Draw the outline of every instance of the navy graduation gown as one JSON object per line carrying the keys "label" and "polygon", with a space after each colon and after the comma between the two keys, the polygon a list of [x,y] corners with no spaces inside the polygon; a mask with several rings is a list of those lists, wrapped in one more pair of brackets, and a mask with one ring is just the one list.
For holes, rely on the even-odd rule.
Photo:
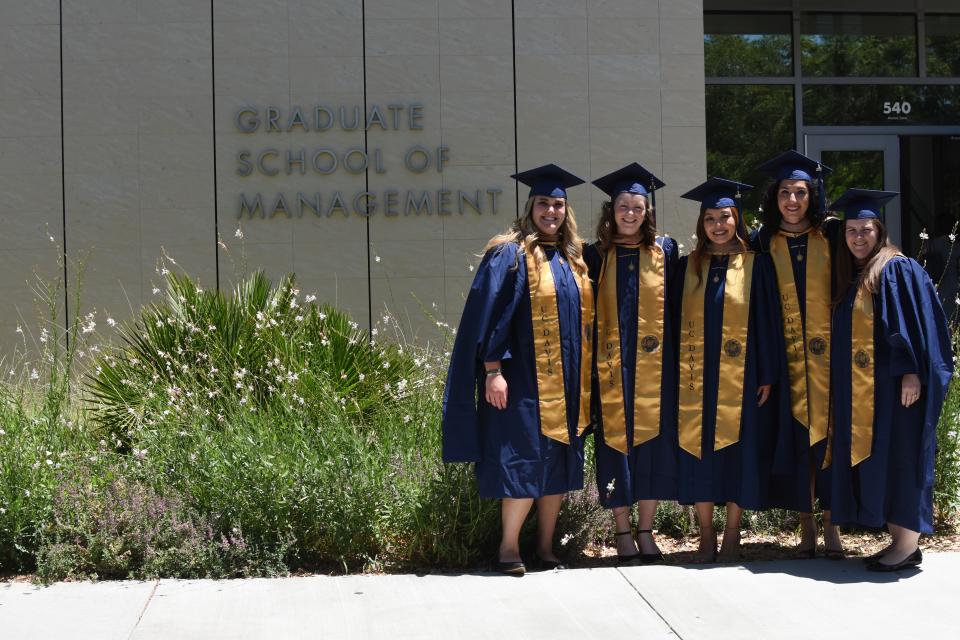
{"label": "navy graduation gown", "polygon": [[[740,441],[714,452],[714,443],[722,334],[725,279],[728,256],[712,256],[710,272],[701,285],[704,291],[705,353],[701,459],[679,449],[679,503],[690,504],[697,502],[734,503],[746,509],[761,509],[767,506],[767,480],[770,473],[768,452],[772,450],[776,431],[769,399],[762,408],[757,406],[757,391],[759,386],[777,383],[782,333],[773,265],[768,255],[758,254],[754,258],[749,315],[746,360],[742,399]],[[682,306],[682,292],[689,255],[681,259],[675,285],[678,291],[674,299]]]}
{"label": "navy graduation gown", "polygon": [[[773,457],[769,483],[769,506],[805,512],[813,511],[810,492],[810,469],[818,469],[815,490],[822,509],[830,510],[830,472],[822,469],[827,447],[827,440],[823,440],[811,448],[808,429],[793,417],[788,366],[785,341],[781,341],[783,345],[778,381],[771,393],[769,412],[776,417],[777,433],[774,452],[766,452]],[[806,326],[806,266],[808,262],[807,250],[809,234],[789,238],[793,275],[802,323]],[[754,234],[750,244],[758,251],[769,254],[770,239],[762,234]],[[836,232],[836,218],[831,218],[825,221],[821,229],[829,242]],[[779,284],[774,270],[774,284],[779,302]]]}
{"label": "navy graduation gown", "polygon": [[[891,259],[883,270],[879,293],[873,295],[874,317],[874,393],[872,398],[864,397],[861,391],[851,389],[851,341],[855,287],[851,287],[834,311],[832,347],[834,432],[832,447],[832,519],[835,523],[879,527],[891,523],[924,533],[933,532],[932,496],[937,423],[953,369],[951,343],[945,315],[932,282],[919,264],[911,258],[899,257]],[[850,465],[852,402],[874,402],[874,419],[871,456],[854,467]],[[901,378],[908,373],[916,374],[921,382],[921,398],[907,409],[901,404]]]}
{"label": "navy graduation gown", "polygon": [[[595,456],[597,484],[601,504],[606,508],[629,506],[642,499],[677,499],[677,403],[678,371],[675,323],[673,316],[676,306],[672,304],[673,288],[670,284],[677,271],[679,259],[676,242],[669,238],[662,237],[657,239],[666,256],[666,281],[661,396],[660,435],[632,449],[626,455],[606,445],[603,439],[603,423],[600,409],[596,359],[594,367],[592,421],[595,427]],[[624,392],[627,441],[632,443],[634,422],[633,409],[635,384],[644,384],[643,376],[637,381],[636,362],[639,280],[637,267],[639,248],[617,247],[617,300],[620,334],[621,364]],[[599,278],[605,258],[593,244],[585,247],[584,256],[590,270],[590,278],[598,292]]]}
{"label": "navy graduation gown", "polygon": [[[568,263],[555,248],[545,247],[557,292],[563,369],[570,446],[546,437],[540,431],[538,396],[530,298],[525,260],[514,242],[489,250],[480,264],[464,308],[451,357],[443,403],[443,459],[447,462],[474,462],[480,496],[488,498],[536,498],[583,488],[583,439],[577,435],[580,393],[581,314],[579,288]],[[500,360],[508,388],[506,409],[500,411],[485,401],[484,362]]]}

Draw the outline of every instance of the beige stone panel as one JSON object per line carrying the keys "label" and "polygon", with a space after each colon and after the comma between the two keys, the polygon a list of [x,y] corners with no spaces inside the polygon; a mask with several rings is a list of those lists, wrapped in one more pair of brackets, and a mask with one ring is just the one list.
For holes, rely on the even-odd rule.
{"label": "beige stone panel", "polygon": [[180,244],[172,243],[146,242],[142,247],[141,281],[142,285],[141,296],[146,301],[156,298],[151,289],[157,287],[163,290],[163,276],[157,272],[158,265],[165,264],[168,269],[178,274],[185,274],[198,281],[202,287],[210,289],[216,287],[216,270],[215,255],[210,249],[210,243],[186,243]]}
{"label": "beige stone panel", "polygon": [[[3,275],[2,285],[11,289],[28,292],[36,285],[38,275],[45,280],[52,281],[56,278],[62,277],[62,266],[57,262],[60,249],[51,243],[48,249],[41,250],[22,248],[0,250],[0,271]],[[9,320],[9,314],[4,314]],[[4,303],[9,304],[5,298]],[[20,294],[22,300],[24,294]]]}
{"label": "beige stone panel", "polygon": [[141,239],[140,212],[136,209],[83,208],[74,206],[68,207],[67,224],[67,247],[70,252],[78,251],[103,250],[107,248],[136,246]]}
{"label": "beige stone panel", "polygon": [[4,61],[0,63],[0,84],[3,88],[3,99],[19,99],[60,98],[60,69],[58,63],[44,62],[22,62],[14,63]]}
{"label": "beige stone panel", "polygon": [[510,162],[514,159],[514,138],[512,126],[489,129],[482,127],[455,127],[451,129],[443,129],[443,143],[449,146],[451,150],[451,165],[481,165],[494,164],[498,165]]}
{"label": "beige stone panel", "polygon": [[467,277],[450,275],[445,278],[445,307],[447,322],[453,327],[458,327],[465,302],[473,281],[473,275],[469,273]]}
{"label": "beige stone panel", "polygon": [[225,283],[233,283],[244,274],[248,274],[261,269],[275,283],[279,282],[283,276],[293,272],[293,256],[290,242],[258,242],[250,241],[248,236],[239,249],[233,248],[232,253],[233,261],[225,263],[221,254],[221,287]]}
{"label": "beige stone panel", "polygon": [[546,98],[534,92],[525,92],[517,94],[517,116],[518,136],[523,129],[534,129],[541,128],[552,135],[565,134],[558,137],[563,138],[567,131],[585,129],[589,122],[588,94],[556,91]]}
{"label": "beige stone panel", "polygon": [[77,1],[61,3],[63,25],[90,23],[136,23],[138,19],[138,3],[127,0],[77,0]]}
{"label": "beige stone panel", "polygon": [[664,180],[669,186],[658,193],[658,205],[664,214],[661,226],[680,242],[684,242],[688,249],[692,248],[690,237],[694,232],[699,209],[696,203],[680,198],[680,195],[706,180],[705,158],[691,156],[691,160],[684,164],[664,164]]}
{"label": "beige stone panel", "polygon": [[539,17],[537,18],[517,18],[516,23],[516,51],[518,55],[571,54],[585,54],[588,50],[587,21],[582,18],[561,18]]}
{"label": "beige stone panel", "polygon": [[[355,19],[317,19],[311,20],[301,19],[297,20],[291,19],[289,29],[289,56],[294,57],[362,57],[363,22]],[[314,60],[319,64],[323,64],[325,60]]]}
{"label": "beige stone panel", "polygon": [[340,278],[366,278],[368,269],[368,260],[365,221],[360,219],[342,220],[331,219],[319,222],[326,227],[326,234],[313,233],[309,241],[303,239],[300,230],[305,221],[297,221],[293,244],[294,265],[299,276],[313,280]]}
{"label": "beige stone panel", "polygon": [[704,89],[695,89],[689,91],[665,89],[661,92],[661,96],[664,126],[705,126],[705,94]]}
{"label": "beige stone panel", "polygon": [[577,55],[516,55],[516,73],[518,97],[525,93],[537,93],[551,97],[560,87],[565,92],[573,92],[581,89],[585,95],[587,89],[588,69],[587,56]]}
{"label": "beige stone panel", "polygon": [[59,147],[59,138],[26,136],[22,137],[0,139],[0,174],[14,175],[59,173],[61,164],[61,155]]}
{"label": "beige stone panel", "polygon": [[[371,274],[373,278],[384,279],[391,279],[395,277],[425,279],[443,277],[444,270],[443,242],[436,239],[406,239],[400,242],[386,242],[376,243],[375,250],[380,261],[373,260],[371,264]],[[407,221],[401,220],[396,224],[403,224]]]}
{"label": "beige stone panel", "polygon": [[196,172],[212,176],[213,162],[212,138],[206,137],[199,139],[196,135],[180,134],[140,134],[139,139],[139,169],[142,174],[173,172]]}
{"label": "beige stone panel", "polygon": [[590,132],[591,168],[594,174],[592,179],[602,176],[631,162],[637,162],[656,174],[661,168],[661,132],[659,128],[625,128],[592,128]]}
{"label": "beige stone panel", "polygon": [[[211,117],[213,110],[213,98],[209,95],[185,96],[177,98],[158,98],[141,100],[139,107],[138,131],[142,134],[185,134],[210,133],[213,127]],[[195,141],[200,141],[194,136]]]}
{"label": "beige stone panel", "polygon": [[682,20],[664,19],[660,21],[660,29],[662,46],[661,51],[665,55],[688,54],[703,56],[703,20],[700,16],[695,19],[686,19]]}
{"label": "beige stone panel", "polygon": [[[0,228],[4,229],[0,236],[0,249],[30,249],[40,252],[46,252],[52,257],[63,241],[62,228],[62,211],[58,208],[44,211],[29,210],[15,211],[0,211]],[[6,277],[0,274],[0,283]],[[55,176],[58,183],[60,176]],[[55,238],[52,242],[49,237]]]}
{"label": "beige stone panel", "polygon": [[704,86],[704,66],[703,55],[661,55],[660,70],[663,88],[693,90]]}
{"label": "beige stone panel", "polygon": [[18,99],[12,100],[0,99],[0,113],[5,114],[0,120],[0,138],[14,138],[29,133],[33,135],[60,136],[60,109],[59,100],[51,98],[40,98],[38,99]]}
{"label": "beige stone panel", "polygon": [[289,55],[290,26],[285,11],[282,15],[263,20],[247,19],[240,21],[223,21],[215,17],[214,28],[214,56],[218,62],[222,59],[232,59],[278,57]]}
{"label": "beige stone panel", "polygon": [[381,95],[392,92],[399,93],[408,93],[412,87],[419,88],[418,95],[427,96],[438,94],[440,89],[438,59],[436,55],[419,56],[415,55],[386,55],[367,60],[367,89],[377,92]]}
{"label": "beige stone panel", "polygon": [[660,15],[662,19],[672,18],[673,19],[702,19],[703,11],[703,0],[660,0]]}
{"label": "beige stone panel", "polygon": [[504,18],[460,18],[458,19],[441,19],[439,23],[439,43],[441,55],[496,55],[513,49],[512,21]]}
{"label": "beige stone panel", "polygon": [[368,57],[400,55],[409,56],[426,56],[439,54],[439,33],[437,20],[381,20],[367,18],[365,23],[366,35],[366,52]]}
{"label": "beige stone panel", "polygon": [[290,78],[290,95],[313,95],[321,98],[333,93],[349,93],[353,91],[363,91],[363,58],[289,58]]}
{"label": "beige stone panel", "polygon": [[[389,278],[374,278],[371,282],[372,309],[375,323],[386,312],[396,318],[400,325],[408,342],[416,341],[422,343],[428,340],[437,340],[440,336],[432,316],[443,316],[445,303],[444,278],[440,277],[420,278],[393,277]],[[434,302],[438,308],[433,308]]]}
{"label": "beige stone panel", "polygon": [[[442,239],[444,221],[456,214],[455,192],[449,196],[448,213],[440,213],[441,204],[438,192],[439,186],[421,188],[415,184],[406,184],[398,190],[400,199],[399,216],[385,216],[382,201],[377,213],[370,217],[370,244],[372,253],[378,255],[387,247],[396,243],[405,244],[409,242],[438,242]],[[432,201],[432,213],[428,214],[408,210],[405,206],[408,189],[418,195],[426,191]],[[382,190],[374,191],[378,199],[384,198]]]}
{"label": "beige stone panel", "polygon": [[663,142],[663,158],[665,164],[695,164],[704,161],[706,152],[705,137],[705,127],[699,126],[671,127],[664,126],[662,130]]}
{"label": "beige stone panel", "polygon": [[140,206],[151,208],[161,207],[184,208],[194,208],[206,205],[213,209],[214,191],[214,185],[212,171],[193,172],[189,171],[166,171],[162,173],[145,173],[141,175],[140,197],[139,202]]}
{"label": "beige stone panel", "polygon": [[[164,245],[183,244],[199,245],[204,244],[206,252],[212,256],[211,246],[215,239],[215,229],[214,211],[212,206],[189,208],[142,208],[140,212],[140,241],[145,245],[151,243]],[[231,235],[236,228],[228,227]]]}
{"label": "beige stone panel", "polygon": [[0,21],[0,59],[7,63],[36,62],[54,63],[59,64],[59,28],[56,24],[26,25],[9,25]]}
{"label": "beige stone panel", "polygon": [[324,19],[351,19],[360,20],[362,16],[363,0],[327,0],[320,2],[313,0],[288,0],[287,4],[290,21]]}
{"label": "beige stone panel", "polygon": [[583,18],[587,16],[587,10],[588,0],[514,0],[514,10],[517,18],[550,18],[554,17],[571,18]]}
{"label": "beige stone panel", "polygon": [[[517,165],[520,172],[545,164],[554,163],[585,179],[589,176],[589,132],[586,128],[572,129],[563,129],[551,127],[537,128],[535,118],[531,117],[518,122],[518,154]],[[525,201],[528,188],[521,185],[521,198]]]}
{"label": "beige stone panel", "polygon": [[[287,56],[251,59],[217,59],[215,73],[215,91],[218,98],[218,113],[220,108],[220,97],[238,96],[243,99],[250,99],[257,95],[274,100],[287,94],[290,90],[290,69],[292,62]],[[218,119],[217,126],[222,127],[225,123]],[[256,78],[255,83],[250,79]]]}
{"label": "beige stone panel", "polygon": [[480,92],[489,91],[496,92],[513,91],[513,59],[511,55],[469,56],[442,55],[440,59],[440,84],[445,92]]}
{"label": "beige stone panel", "polygon": [[481,18],[504,17],[510,18],[512,14],[511,0],[439,0],[439,19],[458,18]]}
{"label": "beige stone panel", "polygon": [[0,175],[0,214],[19,214],[25,211],[41,211],[58,212],[62,210],[62,197],[61,190],[56,186],[60,181],[59,171],[57,174],[48,174]]}
{"label": "beige stone panel", "polygon": [[509,212],[503,205],[498,214],[493,215],[486,212],[479,214],[468,208],[463,214],[457,213],[443,220],[443,233],[444,243],[452,241],[465,241],[474,247],[473,252],[478,254],[489,239],[508,230],[514,222],[516,215],[512,205],[514,193],[512,187],[510,193],[499,195],[503,202],[511,204]]}
{"label": "beige stone panel", "polygon": [[473,238],[457,240],[446,239],[442,245],[445,278],[455,281],[458,279],[471,278],[475,275],[477,267],[482,259],[484,247],[489,238]]}
{"label": "beige stone panel", "polygon": [[497,129],[509,129],[512,133],[514,116],[513,92],[461,93],[444,91],[441,100],[441,121],[444,129],[449,129],[463,127],[489,127]]}
{"label": "beige stone panel", "polygon": [[650,53],[640,55],[589,55],[589,86],[591,91],[598,90],[610,90],[617,87],[646,88],[655,88],[661,83],[659,57]]}
{"label": "beige stone panel", "polygon": [[587,7],[591,17],[606,18],[655,18],[660,15],[659,0],[588,0]]}
{"label": "beige stone panel", "polygon": [[591,18],[588,23],[589,39],[589,53],[594,55],[601,54],[654,54],[660,52],[660,33],[658,21],[654,18],[618,18]]}
{"label": "beige stone panel", "polygon": [[209,31],[211,15],[211,3],[207,0],[138,0],[138,17],[141,22],[150,23],[172,23],[183,22],[206,23]]}
{"label": "beige stone panel", "polygon": [[130,89],[137,95],[143,97],[158,97],[167,98],[181,96],[209,95],[212,79],[211,58],[206,59],[156,60],[134,62],[136,81]]}
{"label": "beige stone panel", "polygon": [[214,0],[214,23],[236,22],[273,21],[286,19],[288,10],[288,0]]}
{"label": "beige stone panel", "polygon": [[438,2],[425,2],[421,0],[366,0],[364,4],[365,16],[367,20],[383,20],[430,19],[436,22],[438,15]]}
{"label": "beige stone panel", "polygon": [[642,128],[659,127],[661,123],[661,102],[659,88],[645,88],[623,91],[592,91],[589,96],[589,127],[637,127]]}
{"label": "beige stone panel", "polygon": [[[443,186],[453,192],[455,198],[454,215],[444,220],[443,233],[445,238],[465,238],[488,237],[503,230],[515,218],[515,181],[508,177],[516,171],[514,165],[510,163],[501,165],[451,166],[445,169],[443,176]],[[480,191],[480,212],[479,215],[469,203],[464,203],[461,210],[457,190],[463,190],[469,198],[474,199],[476,190]],[[500,191],[495,194],[487,193],[491,189]]]}
{"label": "beige stone panel", "polygon": [[30,2],[9,1],[0,3],[0,24],[13,25],[42,25],[59,24],[59,0],[34,0]]}
{"label": "beige stone panel", "polygon": [[67,135],[82,135],[86,136],[126,134],[135,135],[139,132],[139,106],[142,100],[132,96],[93,92],[79,89],[66,93],[64,107],[64,130]]}
{"label": "beige stone panel", "polygon": [[[120,246],[84,248],[79,247],[71,251],[72,256],[81,256],[84,261],[84,270],[80,276],[79,282],[82,287],[81,302],[81,314],[96,309],[115,315],[117,320],[128,317],[130,310],[138,308],[141,303],[141,294],[143,287],[141,271],[142,259],[140,246]],[[67,286],[72,290],[78,286],[78,279],[72,272]]]}
{"label": "beige stone panel", "polygon": [[66,198],[68,227],[76,212],[89,210],[138,211],[140,201],[140,185],[139,176],[135,173],[78,173],[67,173],[64,181]]}
{"label": "beige stone panel", "polygon": [[129,174],[138,172],[137,160],[139,152],[139,144],[137,135],[71,135],[71,128],[67,126],[67,134],[64,138],[64,165],[67,175],[76,174],[100,174],[105,175],[122,173]]}
{"label": "beige stone panel", "polygon": [[185,22],[158,24],[128,24],[112,23],[65,25],[63,29],[63,59],[79,64],[107,61],[118,61],[170,59],[210,58],[210,24]]}

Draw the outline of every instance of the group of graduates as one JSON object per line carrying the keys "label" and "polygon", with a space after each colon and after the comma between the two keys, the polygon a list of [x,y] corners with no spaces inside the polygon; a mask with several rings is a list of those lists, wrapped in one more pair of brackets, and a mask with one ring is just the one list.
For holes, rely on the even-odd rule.
{"label": "group of graduates", "polygon": [[[920,564],[919,535],[932,532],[932,498],[936,428],[953,365],[949,330],[935,287],[921,266],[889,243],[881,209],[896,193],[851,188],[827,208],[823,183],[830,168],[789,150],[758,168],[772,177],[762,205],[760,229],[748,234],[739,198],[751,185],[714,177],[681,196],[701,203],[694,250],[681,258],[675,240],[656,235],[654,192],[665,184],[636,162],[592,182],[606,194],[593,243],[583,243],[565,190],[585,182],[553,164],[512,176],[531,188],[524,212],[510,230],[489,240],[467,299],[448,370],[442,417],[444,461],[474,463],[481,497],[501,499],[502,536],[495,567],[501,572],[520,576],[527,570],[519,549],[519,532],[535,501],[537,508],[537,565],[546,569],[562,567],[552,544],[564,493],[583,488],[585,436],[594,434],[597,487],[601,504],[613,512],[619,563],[646,564],[663,560],[652,533],[657,500],[695,505],[701,540],[694,560],[705,564],[718,558],[713,506],[727,506],[719,559],[739,558],[741,511],[781,508],[799,511],[802,535],[795,556],[812,559],[817,553],[816,501],[823,510],[825,558],[845,557],[838,525],[887,527],[893,540],[884,550],[867,559],[868,570],[891,571]],[[637,530],[631,526],[632,505],[637,504]]]}

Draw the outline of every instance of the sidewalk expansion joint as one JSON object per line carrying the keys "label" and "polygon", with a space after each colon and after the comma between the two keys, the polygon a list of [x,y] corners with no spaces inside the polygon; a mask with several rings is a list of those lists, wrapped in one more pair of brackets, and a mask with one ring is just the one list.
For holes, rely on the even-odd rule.
{"label": "sidewalk expansion joint", "polygon": [[155,594],[160,583],[160,579],[155,579],[149,594],[141,610],[135,623],[128,636],[128,640],[132,639]]}
{"label": "sidewalk expansion joint", "polygon": [[683,640],[683,638],[667,619],[663,616],[643,594],[623,573],[620,568],[616,568],[617,572],[637,594],[643,601],[663,622],[669,629],[674,636],[680,640]]}

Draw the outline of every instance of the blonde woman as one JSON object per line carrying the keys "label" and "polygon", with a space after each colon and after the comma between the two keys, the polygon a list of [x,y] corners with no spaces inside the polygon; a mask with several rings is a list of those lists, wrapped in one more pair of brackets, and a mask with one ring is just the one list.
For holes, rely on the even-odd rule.
{"label": "blonde woman", "polygon": [[509,231],[489,240],[466,302],[450,362],[443,406],[443,457],[446,462],[474,462],[481,497],[500,499],[502,532],[496,567],[502,574],[523,575],[526,570],[519,548],[519,530],[536,502],[538,529],[536,554],[542,569],[563,568],[553,549],[554,532],[564,493],[583,488],[583,432],[588,424],[591,359],[589,333],[592,319],[592,293],[573,210],[566,200],[566,189],[584,181],[552,164],[512,176],[531,188],[523,215]]}

